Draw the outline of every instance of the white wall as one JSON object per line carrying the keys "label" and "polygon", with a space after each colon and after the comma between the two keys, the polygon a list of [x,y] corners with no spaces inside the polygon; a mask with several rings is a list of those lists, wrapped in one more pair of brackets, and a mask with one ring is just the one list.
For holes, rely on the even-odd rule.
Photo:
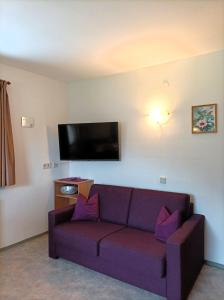
{"label": "white wall", "polygon": [[[59,161],[58,143],[57,136],[57,123],[67,121],[67,85],[51,79],[28,72],[0,64],[0,78],[13,82],[8,88],[9,95],[14,138],[16,162],[16,186],[5,188],[0,188],[0,248],[4,247],[43,232],[47,230],[47,214],[48,210],[53,208],[53,179],[64,176],[68,176],[68,164],[61,164],[58,169],[42,170],[42,164],[51,161]],[[21,128],[21,116],[29,116],[35,118],[35,126],[33,129]]]}
{"label": "white wall", "polygon": [[[223,233],[224,223],[224,136],[223,116],[224,110],[223,104],[224,99],[224,50],[206,55],[191,58],[183,61],[179,61],[118,75],[91,80],[75,82],[70,85],[70,122],[119,121],[121,126],[121,161],[115,162],[71,162],[70,175],[92,178],[98,183],[105,183],[150,188],[190,193],[194,200],[196,212],[206,215],[206,259],[219,263],[224,264],[224,237]],[[191,105],[218,103],[218,134],[191,135]],[[157,126],[152,125],[145,115],[156,103],[173,112],[170,121],[161,129]],[[167,185],[159,184],[159,175],[167,175]],[[170,86],[166,87],[162,84],[164,80],[170,81]]]}
{"label": "white wall", "polygon": [[[17,242],[47,230],[47,211],[53,207],[53,179],[68,175],[68,164],[61,164],[58,169],[42,170],[42,163],[50,161],[59,161],[57,134],[57,123],[64,122],[119,121],[121,132],[121,162],[73,162],[70,166],[70,176],[75,175],[92,178],[97,182],[184,192],[190,193],[194,198],[196,212],[206,214],[206,259],[219,263],[224,264],[224,238],[222,230],[224,226],[224,134],[223,121],[224,105],[224,50],[186,60],[143,69],[133,72],[91,80],[70,83],[70,95],[69,108],[67,104],[67,85],[45,77],[0,64],[0,77],[11,81],[12,85],[8,88],[10,99],[16,158],[16,187],[0,188],[0,248]],[[210,103],[218,103],[218,134],[191,135],[191,105]],[[155,103],[173,111],[171,119],[162,129],[153,125],[145,115]],[[35,120],[35,127],[31,129],[21,129],[20,116],[32,116]],[[167,185],[159,185],[159,175],[167,175]],[[171,84],[167,88],[161,83],[167,79]]]}

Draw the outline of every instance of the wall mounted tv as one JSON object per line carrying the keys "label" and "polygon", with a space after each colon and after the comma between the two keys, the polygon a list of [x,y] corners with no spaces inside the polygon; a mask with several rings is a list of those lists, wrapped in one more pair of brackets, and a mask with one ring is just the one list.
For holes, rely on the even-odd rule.
{"label": "wall mounted tv", "polygon": [[105,122],[101,123],[87,123],[65,124],[59,124],[58,127],[59,140],[60,158],[62,160],[119,160],[119,145],[118,126],[118,122]]}

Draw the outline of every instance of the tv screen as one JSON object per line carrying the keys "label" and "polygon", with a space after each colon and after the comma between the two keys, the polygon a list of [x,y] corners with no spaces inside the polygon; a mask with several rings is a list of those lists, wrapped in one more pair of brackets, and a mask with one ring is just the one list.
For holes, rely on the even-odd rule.
{"label": "tv screen", "polygon": [[60,159],[63,160],[119,160],[119,149],[118,126],[118,122],[105,122],[101,123],[90,123],[68,124],[59,124],[58,127],[59,139]]}

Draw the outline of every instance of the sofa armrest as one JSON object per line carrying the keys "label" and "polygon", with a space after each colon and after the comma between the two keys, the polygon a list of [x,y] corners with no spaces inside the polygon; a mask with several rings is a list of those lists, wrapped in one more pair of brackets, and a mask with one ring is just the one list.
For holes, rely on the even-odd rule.
{"label": "sofa armrest", "polygon": [[58,209],[51,211],[48,214],[48,223],[49,243],[49,256],[53,258],[57,258],[56,252],[55,252],[54,233],[54,227],[59,224],[70,220],[73,214],[75,207],[75,205],[71,205],[65,208],[59,209]]}
{"label": "sofa armrest", "polygon": [[203,265],[204,261],[204,216],[200,215],[194,214],[168,239],[167,244],[167,296],[168,300],[182,300],[186,299],[191,290],[196,279]]}
{"label": "sofa armrest", "polygon": [[67,221],[71,219],[72,216],[74,211],[75,205],[69,205],[68,207],[60,209],[56,209],[49,212],[48,215],[49,223],[49,227],[52,226],[54,226]]}

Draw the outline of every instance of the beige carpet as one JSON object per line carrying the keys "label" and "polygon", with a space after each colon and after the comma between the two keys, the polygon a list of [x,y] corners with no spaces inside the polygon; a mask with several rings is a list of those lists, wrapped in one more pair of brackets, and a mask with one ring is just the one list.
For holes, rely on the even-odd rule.
{"label": "beige carpet", "polygon": [[[11,248],[9,248],[0,252],[0,299],[3,300],[90,300],[162,300],[163,298],[106,276],[62,259],[55,260],[48,258],[47,251],[47,234]],[[205,265],[188,300],[224,300],[224,270],[217,269]]]}

